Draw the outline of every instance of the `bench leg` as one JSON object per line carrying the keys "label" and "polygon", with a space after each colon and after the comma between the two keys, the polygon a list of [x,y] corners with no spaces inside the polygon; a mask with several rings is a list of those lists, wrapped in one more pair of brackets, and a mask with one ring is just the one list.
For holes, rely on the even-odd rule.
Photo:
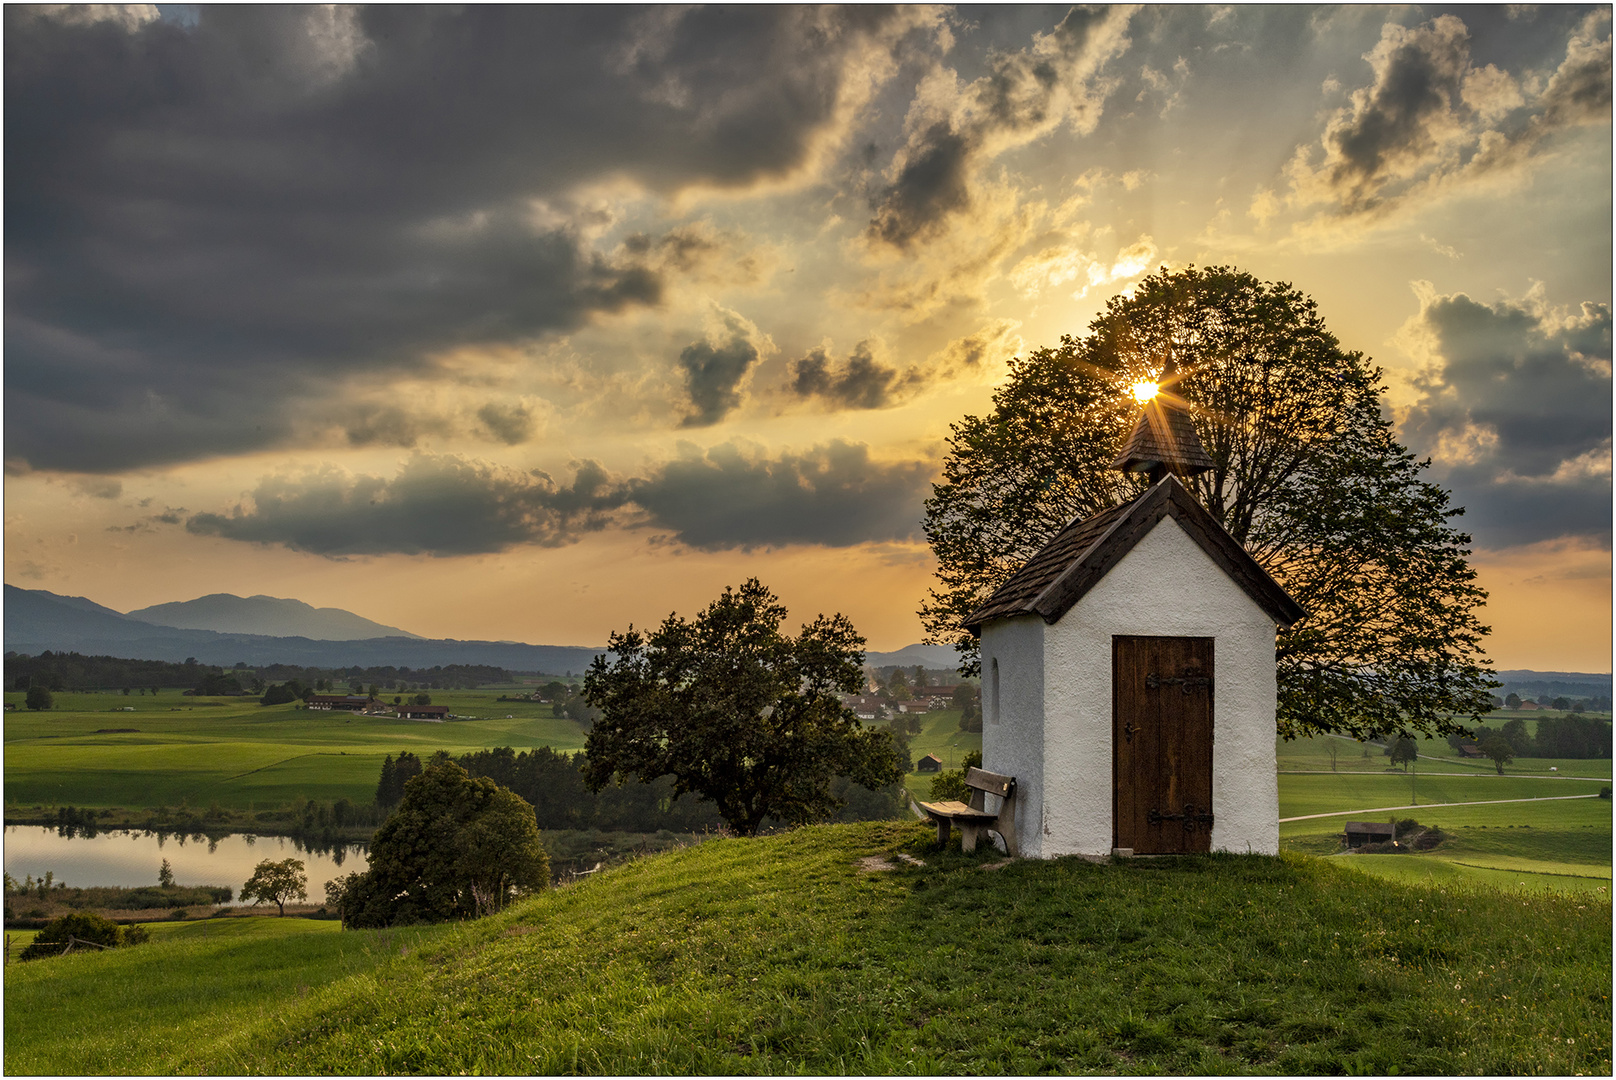
{"label": "bench leg", "polygon": [[981,829],[980,825],[962,823],[960,827],[962,836],[962,852],[967,853],[974,852]]}
{"label": "bench leg", "polygon": [[938,844],[946,849],[949,840],[951,829],[951,821],[947,818],[938,818],[936,821],[938,833]]}

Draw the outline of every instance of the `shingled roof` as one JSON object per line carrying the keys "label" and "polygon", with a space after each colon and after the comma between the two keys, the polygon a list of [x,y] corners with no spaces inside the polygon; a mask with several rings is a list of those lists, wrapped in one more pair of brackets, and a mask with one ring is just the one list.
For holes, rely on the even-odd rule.
{"label": "shingled roof", "polygon": [[1159,396],[1146,402],[1133,432],[1112,467],[1125,471],[1148,471],[1160,467],[1181,476],[1189,476],[1211,469],[1214,464],[1199,439],[1188,411],[1174,402]]}
{"label": "shingled roof", "polygon": [[1277,625],[1290,626],[1306,613],[1217,522],[1174,476],[1168,475],[1135,501],[1068,524],[962,624],[976,635],[983,624],[996,619],[1036,613],[1051,624],[1059,620],[1165,517],[1172,517],[1207,554]]}

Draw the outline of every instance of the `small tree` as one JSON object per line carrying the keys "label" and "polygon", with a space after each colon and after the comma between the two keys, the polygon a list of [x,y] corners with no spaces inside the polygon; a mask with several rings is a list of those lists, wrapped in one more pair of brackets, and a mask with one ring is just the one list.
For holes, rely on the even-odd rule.
{"label": "small tree", "polygon": [[1513,709],[1520,707],[1522,700],[1518,694],[1511,692],[1504,699],[1504,703],[1505,707]]}
{"label": "small tree", "polygon": [[1415,761],[1417,757],[1417,746],[1412,739],[1404,737],[1396,740],[1392,745],[1390,754],[1393,765],[1402,765],[1406,771],[1408,763]]}
{"label": "small tree", "polygon": [[240,896],[243,900],[251,899],[254,905],[265,902],[273,902],[277,904],[280,916],[284,917],[284,903],[293,899],[307,899],[305,864],[300,860],[290,858],[279,862],[268,860],[261,861],[256,867],[253,875],[243,886]]}
{"label": "small tree", "polygon": [[1480,745],[1481,752],[1494,761],[1496,770],[1499,775],[1504,775],[1504,766],[1514,760],[1514,750],[1509,741],[1499,735],[1492,735],[1483,741]]}
{"label": "small tree", "polygon": [[170,888],[174,886],[175,880],[169,861],[166,858],[162,860],[158,875],[159,882],[159,886],[163,888]]}
{"label": "small tree", "polygon": [[863,682],[864,641],[844,615],[820,616],[792,639],[779,631],[788,611],[756,578],[724,594],[691,622],[671,614],[655,633],[612,633],[608,646],[617,659],[597,656],[585,679],[585,699],[602,710],[586,741],[585,779],[596,792],[616,776],[649,781],[673,775],[675,797],[691,791],[715,803],[727,823],[741,835],[753,836],[766,816],[795,824],[824,819],[843,805],[829,790],[833,777],[844,776],[872,791],[897,782],[904,775],[890,730],[864,728],[836,693],[856,694]]}
{"label": "small tree", "polygon": [[408,781],[399,810],[378,830],[372,844],[369,870],[326,884],[327,903],[339,909],[345,926],[370,927],[481,916],[502,908],[516,890],[541,890],[549,881],[549,861],[541,843],[532,805],[490,779],[472,777],[442,753],[433,757],[422,772]]}
{"label": "small tree", "polygon": [[43,684],[35,683],[29,686],[25,699],[25,704],[28,709],[36,711],[53,709],[53,695]]}

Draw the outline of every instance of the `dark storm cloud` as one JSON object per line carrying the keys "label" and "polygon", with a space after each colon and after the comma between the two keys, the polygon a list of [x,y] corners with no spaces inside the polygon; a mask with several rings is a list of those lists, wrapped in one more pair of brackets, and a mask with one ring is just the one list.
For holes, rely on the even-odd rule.
{"label": "dark storm cloud", "polygon": [[1127,48],[1126,29],[1131,13],[1127,8],[1081,7],[1071,9],[1051,32],[1038,36],[1031,48],[990,53],[987,73],[967,86],[950,115],[925,122],[912,132],[902,152],[895,179],[872,198],[873,217],[867,230],[870,238],[901,250],[939,233],[950,218],[971,206],[970,179],[974,170],[990,156],[1068,122],[1079,130],[1093,130],[1107,90],[1096,78],[1104,63]]}
{"label": "dark storm cloud", "polygon": [[709,426],[721,420],[741,403],[740,384],[759,359],[759,351],[751,339],[747,328],[732,318],[728,321],[728,336],[718,344],[708,341],[693,342],[681,351],[678,361],[686,376],[686,387],[694,410],[682,421],[685,427]]}
{"label": "dark storm cloud", "polygon": [[529,410],[523,406],[491,402],[479,409],[477,415],[488,431],[498,440],[508,445],[517,445],[526,441],[532,433],[534,422]]}
{"label": "dark storm cloud", "polygon": [[922,461],[885,464],[870,461],[868,446],[836,440],[802,454],[783,453],[774,459],[729,442],[665,464],[652,477],[630,483],[634,501],[648,513],[653,524],[671,530],[681,543],[704,550],[761,547],[805,543],[839,547],[874,541],[909,539],[918,533],[932,468]]}
{"label": "dark storm cloud", "polygon": [[[43,467],[102,471],[230,453],[286,441],[300,402],[357,371],[409,369],[459,345],[509,342],[577,326],[594,314],[660,302],[666,282],[709,241],[694,233],[644,238],[609,256],[591,249],[590,224],[565,204],[576,184],[617,176],[669,194],[690,185],[743,186],[804,167],[870,79],[874,60],[926,37],[938,17],[920,9],[762,7],[717,9],[521,6],[343,8],[204,5],[194,25],[6,8],[7,456]],[[213,421],[247,403],[254,423]]]}
{"label": "dark storm cloud", "polygon": [[709,550],[801,544],[843,546],[915,536],[932,467],[922,462],[879,463],[870,460],[867,446],[837,440],[802,453],[771,456],[730,442],[659,465],[642,477],[615,479],[592,460],[579,464],[572,484],[563,486],[543,472],[522,472],[451,456],[416,455],[393,479],[332,471],[263,478],[245,503],[224,514],[199,512],[185,520],[187,531],[336,557],[398,553],[449,556],[495,552],[523,545],[562,546],[611,524],[659,527],[687,546]]}
{"label": "dark storm cloud", "polygon": [[1403,436],[1415,451],[1434,456],[1439,475],[1469,512],[1462,523],[1485,545],[1524,543],[1572,533],[1609,539],[1611,522],[1611,388],[1612,324],[1609,306],[1584,303],[1577,314],[1565,315],[1507,302],[1485,305],[1458,294],[1427,301],[1421,317],[1440,361],[1420,387],[1424,396],[1404,419]]}
{"label": "dark storm cloud", "polygon": [[[1612,78],[1609,8],[1588,12],[1564,36],[1564,57],[1538,92],[1532,89],[1539,81],[1524,64],[1518,74],[1472,61],[1468,27],[1459,17],[1445,14],[1413,28],[1388,22],[1376,47],[1365,56],[1375,73],[1373,83],[1352,93],[1350,105],[1333,114],[1323,136],[1324,163],[1317,177],[1326,195],[1349,212],[1371,211],[1390,204],[1420,183],[1476,177],[1525,162],[1551,135],[1584,124],[1609,124]],[[1305,175],[1305,152],[1292,167]]]}
{"label": "dark storm cloud", "polygon": [[579,464],[573,483],[564,487],[542,472],[522,472],[450,456],[417,455],[393,478],[354,476],[330,469],[309,475],[265,477],[250,495],[251,507],[238,506],[228,514],[199,513],[185,521],[190,533],[279,546],[331,557],[395,553],[451,556],[496,552],[518,545],[561,546],[606,526],[613,511],[624,504],[623,492],[594,461]]}
{"label": "dark storm cloud", "polygon": [[915,368],[901,375],[898,370],[875,359],[869,342],[860,342],[844,365],[837,365],[824,348],[817,348],[791,363],[791,390],[801,398],[818,398],[834,408],[857,409],[874,409],[896,404],[900,393],[923,382],[923,378]]}

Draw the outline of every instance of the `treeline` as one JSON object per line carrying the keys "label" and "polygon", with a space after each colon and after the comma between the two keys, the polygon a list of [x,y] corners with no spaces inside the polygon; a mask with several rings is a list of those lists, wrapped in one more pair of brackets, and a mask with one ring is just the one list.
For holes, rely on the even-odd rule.
{"label": "treeline", "polygon": [[[583,778],[584,753],[562,754],[546,746],[517,753],[510,746],[472,752],[452,759],[474,777],[486,777],[516,793],[533,806],[540,829],[596,829],[604,831],[654,832],[661,830],[692,832],[721,829],[725,823],[714,805],[689,794],[675,799],[671,776],[648,783],[607,784],[599,793],[590,791]],[[832,794],[846,802],[836,821],[885,820],[899,815],[903,806],[899,784],[873,792],[842,777],[832,783]],[[404,784],[423,769],[421,760],[409,752],[384,760],[377,789],[377,807],[384,812],[396,806],[403,797]]]}
{"label": "treeline", "polygon": [[483,685],[512,682],[514,677],[508,670],[487,665],[453,664],[420,669],[389,666],[326,669],[283,664],[276,664],[256,668],[258,676],[266,682],[295,682],[339,693],[345,687],[375,687],[386,690],[441,689],[445,690],[474,689]]}
{"label": "treeline", "polygon": [[[1612,721],[1572,713],[1561,717],[1544,717],[1537,720],[1536,734],[1531,733],[1525,720],[1521,718],[1511,719],[1499,729],[1479,728],[1474,732],[1473,742],[1484,745],[1491,736],[1500,736],[1509,744],[1517,757],[1573,759],[1591,759],[1612,758]],[[1449,743],[1457,748],[1466,741],[1460,735],[1449,736]]]}
{"label": "treeline", "polygon": [[200,664],[193,658],[181,663],[46,651],[36,656],[5,653],[5,683],[9,689],[21,692],[37,685],[51,691],[121,690],[154,693],[163,688],[189,689],[201,694],[262,693],[268,683],[294,683],[324,691],[342,692],[350,687],[375,688],[391,691],[426,689],[471,689],[487,684],[512,682],[513,675],[505,669],[486,665],[456,664],[417,669],[406,667],[354,667],[329,669],[278,664],[254,668],[240,662],[232,669]]}
{"label": "treeline", "polygon": [[24,692],[37,684],[51,691],[74,690],[139,690],[144,693],[170,688],[197,689],[205,685],[230,684],[239,692],[242,686],[220,667],[198,664],[193,658],[184,663],[82,655],[75,652],[57,653],[48,650],[34,657],[11,652],[5,653],[5,678],[8,689]]}

